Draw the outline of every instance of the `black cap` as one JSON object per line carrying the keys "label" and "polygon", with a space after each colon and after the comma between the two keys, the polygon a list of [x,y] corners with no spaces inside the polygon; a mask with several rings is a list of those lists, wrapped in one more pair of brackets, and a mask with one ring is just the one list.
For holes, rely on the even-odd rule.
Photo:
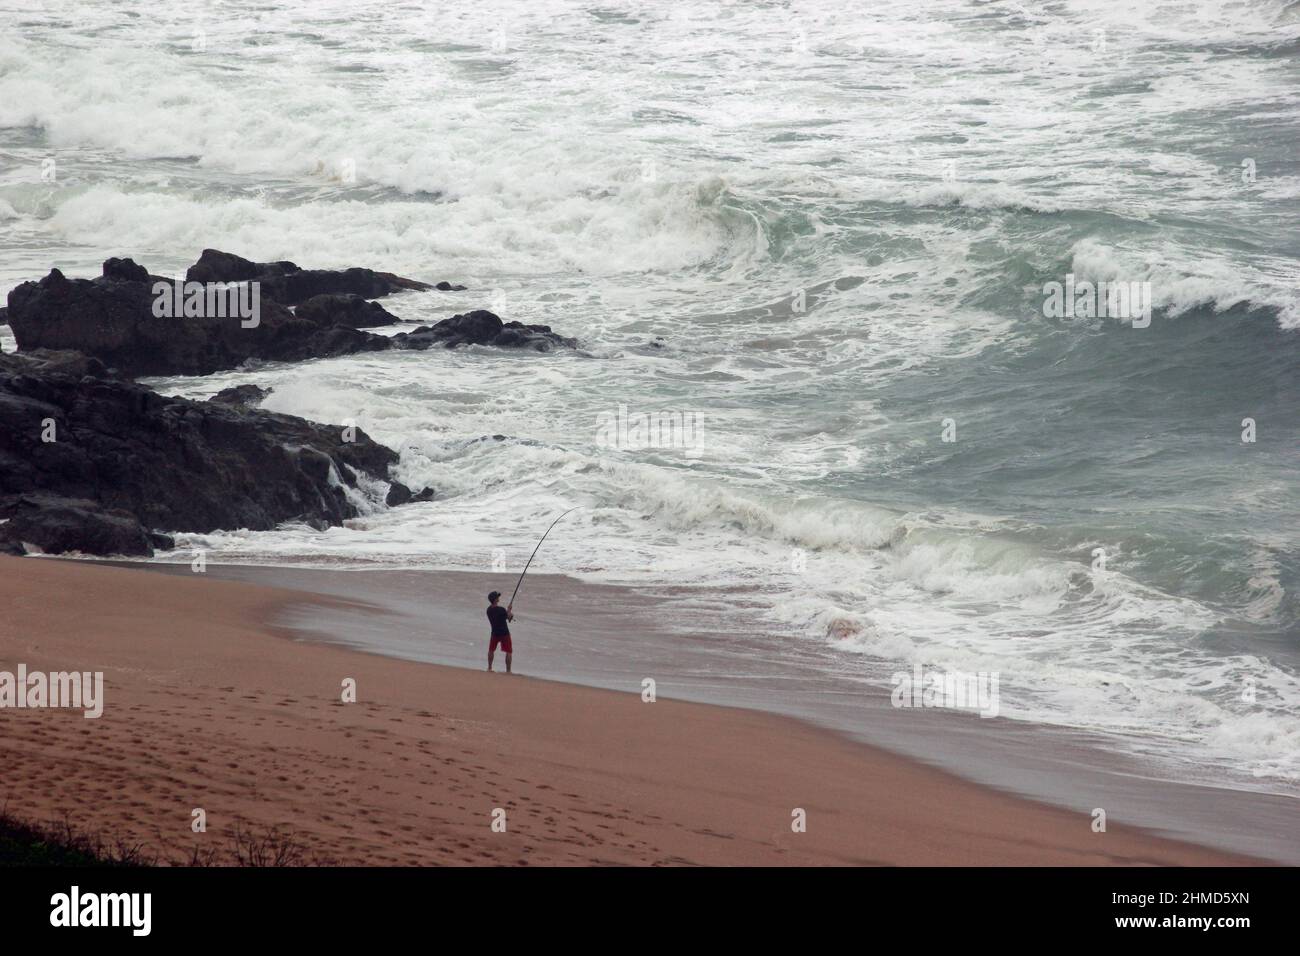
{"label": "black cap", "polygon": [[488,597],[489,603],[494,602],[499,599],[501,592],[493,591],[489,593]]}

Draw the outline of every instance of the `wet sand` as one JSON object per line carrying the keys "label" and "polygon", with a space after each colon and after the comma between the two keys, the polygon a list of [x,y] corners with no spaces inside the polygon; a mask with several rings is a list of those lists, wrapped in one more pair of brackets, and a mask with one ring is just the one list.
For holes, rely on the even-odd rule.
{"label": "wet sand", "polygon": [[[804,720],[996,789],[1086,814],[1103,807],[1111,820],[1138,826],[1163,836],[1291,864],[1300,863],[1300,802],[1295,796],[1222,785],[1202,768],[1168,767],[1114,749],[1114,742],[1081,732],[1005,718],[989,719],[945,709],[893,708],[888,684],[871,676],[880,665],[820,642],[738,625],[744,593],[711,594],[695,589],[638,590],[584,582],[560,575],[531,575],[520,594],[515,631],[519,669],[531,676],[639,694],[644,679],[654,678],[660,697],[764,711]],[[209,576],[313,592],[337,600],[290,605],[276,619],[297,635],[411,660],[478,669],[484,661],[484,595],[493,588],[513,588],[513,578],[482,572],[268,567],[209,563]],[[189,565],[131,564],[189,578]],[[1003,682],[1003,703],[1014,698],[1015,684]]]}
{"label": "wet sand", "polygon": [[[1256,862],[1249,858],[1158,837],[1111,821],[1106,833],[1093,833],[1091,815],[1020,799],[787,716],[665,699],[644,703],[638,687],[622,691],[410,661],[289,638],[284,621],[302,613],[385,616],[355,602],[255,584],[66,561],[4,558],[0,560],[0,669],[104,671],[104,716],[91,721],[72,710],[2,709],[3,801],[11,814],[35,820],[63,819],[111,839],[140,843],[169,862],[184,862],[196,851],[230,862],[235,831],[290,834],[307,862],[354,864],[1066,864],[1227,864]],[[191,832],[192,810],[206,812],[207,833]],[[356,681],[356,703],[341,700],[346,680]]]}

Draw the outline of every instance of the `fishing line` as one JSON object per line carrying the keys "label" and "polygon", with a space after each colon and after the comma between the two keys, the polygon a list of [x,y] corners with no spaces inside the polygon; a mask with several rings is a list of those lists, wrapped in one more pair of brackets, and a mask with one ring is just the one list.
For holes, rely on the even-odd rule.
{"label": "fishing line", "polygon": [[576,506],[567,510],[557,517],[551,524],[542,536],[525,566],[517,582],[508,606],[512,606],[515,597],[533,559],[550,532],[561,519],[574,510],[578,510],[580,506]]}

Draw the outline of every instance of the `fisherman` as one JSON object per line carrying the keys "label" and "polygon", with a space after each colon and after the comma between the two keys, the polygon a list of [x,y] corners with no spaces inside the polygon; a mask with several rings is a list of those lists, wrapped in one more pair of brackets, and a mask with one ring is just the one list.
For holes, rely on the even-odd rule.
{"label": "fisherman", "polygon": [[512,652],[512,643],[508,622],[513,620],[512,605],[502,608],[499,604],[500,592],[493,591],[487,596],[490,604],[486,611],[491,627],[491,633],[487,668],[490,673],[493,669],[493,662],[496,649],[499,643],[505,653],[506,672],[511,674]]}
{"label": "fisherman", "polygon": [[508,622],[514,619],[512,609],[514,600],[534,557],[550,533],[563,517],[576,509],[576,507],[563,512],[553,521],[536,545],[517,582],[509,604],[504,608],[499,606],[500,592],[492,591],[488,596],[490,604],[486,612],[491,625],[491,635],[488,656],[488,671],[492,672],[495,651],[499,643],[505,650],[506,672],[511,674],[512,654],[512,643]]}

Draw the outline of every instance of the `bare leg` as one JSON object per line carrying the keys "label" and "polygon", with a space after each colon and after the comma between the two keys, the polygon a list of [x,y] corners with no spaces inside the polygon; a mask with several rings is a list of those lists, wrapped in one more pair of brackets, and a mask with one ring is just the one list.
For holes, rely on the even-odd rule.
{"label": "bare leg", "polygon": [[506,667],[508,675],[511,672],[512,654],[508,652],[505,656]]}
{"label": "bare leg", "polygon": [[493,669],[494,650],[490,649],[488,653],[488,664],[487,669],[490,673]]}

